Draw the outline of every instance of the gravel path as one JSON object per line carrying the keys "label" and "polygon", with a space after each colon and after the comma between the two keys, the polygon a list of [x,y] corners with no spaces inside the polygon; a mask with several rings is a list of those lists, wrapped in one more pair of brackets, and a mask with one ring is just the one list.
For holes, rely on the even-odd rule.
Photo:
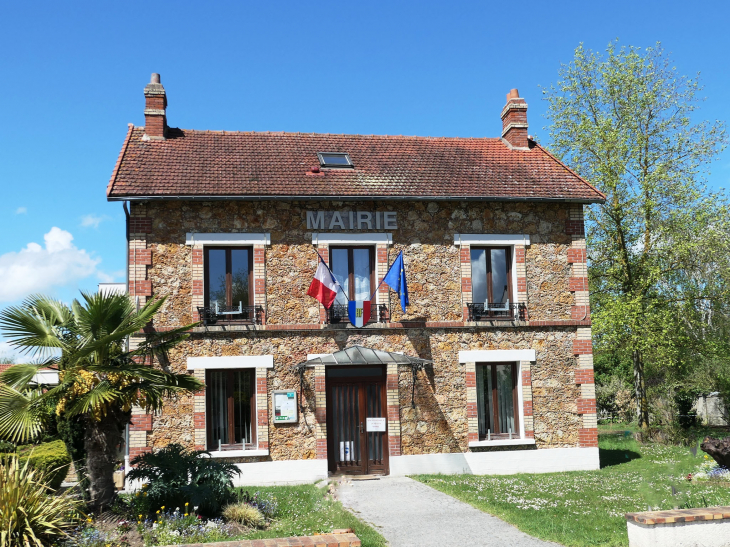
{"label": "gravel path", "polygon": [[384,477],[379,480],[345,481],[338,486],[337,495],[344,505],[357,514],[359,518],[375,526],[388,541],[391,547],[431,546],[446,547],[508,546],[524,547],[554,546],[558,544],[543,541],[528,535],[499,519],[414,480],[402,477]]}

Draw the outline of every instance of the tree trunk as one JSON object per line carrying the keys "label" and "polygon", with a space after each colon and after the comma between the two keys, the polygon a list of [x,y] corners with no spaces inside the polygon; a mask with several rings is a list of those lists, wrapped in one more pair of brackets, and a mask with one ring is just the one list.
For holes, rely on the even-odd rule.
{"label": "tree trunk", "polygon": [[632,355],[634,374],[634,382],[638,425],[641,427],[649,427],[648,405],[644,374],[644,367],[639,350],[633,350]]}
{"label": "tree trunk", "polygon": [[125,424],[129,422],[131,413],[116,409],[111,409],[106,415],[99,420],[88,419],[88,426],[86,430],[85,445],[87,459],[86,465],[89,481],[89,504],[92,510],[98,513],[111,507],[116,497],[116,490],[113,479],[113,474],[117,463],[119,447],[123,445],[123,435]]}

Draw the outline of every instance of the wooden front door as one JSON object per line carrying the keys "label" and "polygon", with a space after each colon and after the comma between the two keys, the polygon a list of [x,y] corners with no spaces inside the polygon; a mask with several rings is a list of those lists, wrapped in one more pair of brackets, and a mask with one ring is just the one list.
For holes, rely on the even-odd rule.
{"label": "wooden front door", "polygon": [[[384,418],[387,427],[387,412],[385,371],[383,366],[347,366],[345,367],[328,367],[326,379],[327,407],[328,464],[330,472],[344,474],[388,474],[388,441],[387,432],[368,431],[368,418]],[[377,421],[370,420],[370,429],[374,429]]]}

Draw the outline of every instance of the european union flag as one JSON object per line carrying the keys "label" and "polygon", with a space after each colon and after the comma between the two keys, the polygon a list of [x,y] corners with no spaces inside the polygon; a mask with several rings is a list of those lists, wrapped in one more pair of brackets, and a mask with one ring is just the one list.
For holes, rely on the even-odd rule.
{"label": "european union flag", "polygon": [[383,280],[388,286],[399,294],[402,308],[404,313],[406,312],[406,307],[409,303],[408,292],[404,265],[403,252],[401,251],[391,266]]}

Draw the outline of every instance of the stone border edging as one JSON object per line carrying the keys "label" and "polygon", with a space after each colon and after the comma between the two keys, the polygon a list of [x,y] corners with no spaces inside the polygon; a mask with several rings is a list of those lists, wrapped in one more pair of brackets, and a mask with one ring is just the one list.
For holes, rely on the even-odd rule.
{"label": "stone border edging", "polygon": [[682,509],[662,511],[652,511],[632,513],[625,514],[627,521],[631,521],[646,525],[666,524],[677,523],[730,519],[730,506],[720,506],[722,507],[704,508]]}
{"label": "stone border edging", "polygon": [[253,540],[244,540],[210,543],[182,544],[169,547],[361,547],[361,540],[353,533],[348,533],[336,534],[334,533],[315,536],[261,539]]}

